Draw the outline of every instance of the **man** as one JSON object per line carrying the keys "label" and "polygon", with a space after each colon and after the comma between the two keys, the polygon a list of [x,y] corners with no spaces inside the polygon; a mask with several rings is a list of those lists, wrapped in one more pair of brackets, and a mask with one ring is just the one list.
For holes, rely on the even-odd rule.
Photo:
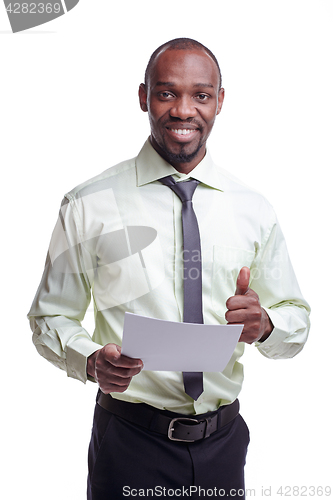
{"label": "man", "polygon": [[[249,437],[247,426],[238,412],[238,396],[244,378],[240,361],[246,343],[255,345],[263,355],[274,359],[293,357],[303,348],[309,329],[309,307],[301,295],[288,256],[284,239],[272,208],[262,196],[247,188],[213,163],[206,149],[206,143],[224,99],[220,70],[215,56],[203,45],[191,39],[175,39],[161,46],[153,54],[146,69],[145,82],[139,89],[140,107],[149,115],[151,134],[137,158],[121,163],[78,187],[65,196],[53,235],[42,281],[29,314],[36,348],[45,357],[72,377],[85,382],[88,378],[97,381],[99,388],[89,455],[88,499],[96,500],[137,496],[172,496],[197,498],[204,495],[244,498],[244,466]],[[222,373],[155,372],[144,370],[142,361],[121,355],[121,343],[125,311],[170,321],[212,324],[244,324],[243,332],[228,365]],[[80,324],[89,304],[91,287],[93,291],[96,325],[93,340]],[[191,194],[182,199],[182,191],[190,186]]]}

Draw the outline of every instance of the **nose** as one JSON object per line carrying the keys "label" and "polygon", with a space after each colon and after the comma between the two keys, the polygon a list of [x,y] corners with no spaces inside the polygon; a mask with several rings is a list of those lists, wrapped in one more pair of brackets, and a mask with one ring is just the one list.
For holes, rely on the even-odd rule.
{"label": "nose", "polygon": [[192,100],[189,96],[180,96],[174,103],[173,107],[171,108],[169,112],[171,117],[182,119],[180,120],[185,120],[189,118],[193,118],[196,114],[196,109]]}

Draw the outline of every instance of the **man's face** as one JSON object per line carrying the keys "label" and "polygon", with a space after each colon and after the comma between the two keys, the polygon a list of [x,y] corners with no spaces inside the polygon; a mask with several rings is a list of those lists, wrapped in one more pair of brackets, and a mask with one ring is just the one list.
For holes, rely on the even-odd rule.
{"label": "man's face", "polygon": [[189,172],[201,161],[205,154],[205,145],[214,124],[216,115],[221,111],[224,95],[224,90],[219,88],[219,73],[215,63],[205,51],[199,49],[191,50],[167,50],[159,55],[152,69],[147,87],[141,83],[139,91],[140,103],[142,111],[148,111],[151,130],[151,141],[154,148],[170,163],[181,171]]}

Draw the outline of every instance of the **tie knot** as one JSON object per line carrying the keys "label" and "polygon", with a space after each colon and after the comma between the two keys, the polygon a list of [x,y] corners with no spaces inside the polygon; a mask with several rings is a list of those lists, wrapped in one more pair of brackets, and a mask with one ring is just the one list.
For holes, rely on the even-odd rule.
{"label": "tie knot", "polygon": [[176,183],[172,176],[168,176],[158,180],[163,184],[167,186],[174,191],[183,203],[187,201],[192,201],[193,194],[196,188],[199,183],[199,181],[195,179],[191,179],[187,181]]}

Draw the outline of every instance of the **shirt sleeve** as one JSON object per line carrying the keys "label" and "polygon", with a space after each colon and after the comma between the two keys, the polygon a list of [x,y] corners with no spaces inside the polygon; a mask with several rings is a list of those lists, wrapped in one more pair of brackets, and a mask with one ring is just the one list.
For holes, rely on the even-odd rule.
{"label": "shirt sleeve", "polygon": [[94,342],[89,334],[80,324],[83,319],[91,299],[91,288],[94,266],[93,258],[86,249],[78,230],[75,216],[74,202],[65,198],[61,206],[58,219],[52,235],[42,279],[28,315],[33,333],[33,342],[38,352],[54,365],[66,371],[68,376],[80,380],[85,383],[87,379],[86,367],[87,359],[91,354],[102,347]]}
{"label": "shirt sleeve", "polygon": [[309,304],[305,301],[302,295],[291,263],[283,234],[274,213],[273,220],[267,235],[266,241],[258,255],[257,265],[252,269],[252,279],[250,286],[258,295],[262,306],[269,316],[274,326],[272,333],[264,342],[257,342],[255,345],[264,356],[274,359],[292,358],[302,350],[307,339],[310,326],[309,316],[310,310]]}

